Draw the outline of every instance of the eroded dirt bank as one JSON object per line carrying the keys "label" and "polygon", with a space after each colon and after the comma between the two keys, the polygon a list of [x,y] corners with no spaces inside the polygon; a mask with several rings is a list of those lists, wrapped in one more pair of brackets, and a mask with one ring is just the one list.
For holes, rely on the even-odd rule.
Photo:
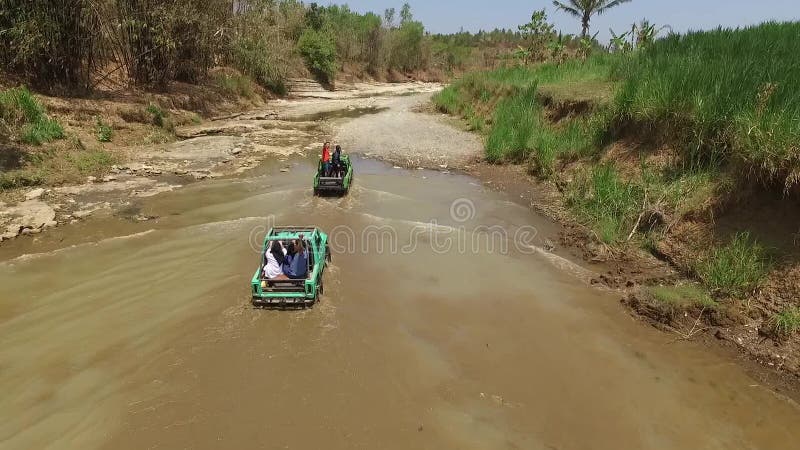
{"label": "eroded dirt bank", "polygon": [[[0,256],[0,387],[6,394],[0,400],[0,444],[3,448],[507,448],[612,449],[736,448],[793,449],[798,439],[798,407],[731,361],[693,342],[680,341],[632,320],[618,307],[619,292],[589,286],[598,266],[574,264],[557,237],[561,227],[530,208],[532,190],[521,187],[519,173],[478,173],[485,181],[450,170],[479,153],[474,136],[452,129],[446,142],[435,132],[447,119],[413,112],[428,94],[416,96],[353,100],[353,116],[333,114],[307,142],[298,142],[291,153],[261,162],[249,171],[208,179],[153,196],[132,198],[119,213],[94,214],[79,223],[4,243]],[[313,223],[332,233],[334,254],[321,303],[307,311],[263,311],[250,308],[248,281],[258,261],[257,243],[270,225]],[[355,155],[356,182],[348,198],[313,198],[309,184],[316,164],[316,141],[332,136],[364,155]],[[399,148],[402,156],[437,157],[448,148],[453,160],[430,159],[432,170],[375,161]],[[302,102],[287,104],[286,111],[313,114]],[[259,135],[233,133],[246,149]],[[152,218],[146,221],[130,220],[134,214]],[[407,124],[402,135],[394,126]]]}

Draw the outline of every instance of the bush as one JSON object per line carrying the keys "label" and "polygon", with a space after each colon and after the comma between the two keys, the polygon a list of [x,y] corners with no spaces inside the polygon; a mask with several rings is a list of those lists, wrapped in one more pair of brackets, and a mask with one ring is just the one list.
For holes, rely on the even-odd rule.
{"label": "bush", "polygon": [[112,138],[113,134],[113,130],[111,126],[103,121],[100,117],[96,117],[96,132],[97,138],[99,142],[110,142]]}
{"label": "bush", "polygon": [[327,33],[310,28],[308,28],[303,33],[298,43],[298,48],[300,53],[304,58],[309,69],[321,82],[329,84],[333,83],[338,67],[336,59],[336,49],[335,44],[331,36]]}
{"label": "bush", "polygon": [[153,104],[149,104],[145,111],[150,114],[152,124],[161,127],[165,125],[166,114],[160,106]]}
{"label": "bush", "polygon": [[756,289],[769,270],[769,262],[764,248],[750,237],[749,233],[745,232],[736,234],[731,242],[725,246],[714,249],[709,255],[698,263],[696,270],[703,282],[712,289],[723,294],[737,296],[745,295]]}
{"label": "bush", "polygon": [[19,87],[0,92],[0,121],[24,142],[35,145],[39,145],[63,137],[63,129],[57,121],[48,117],[44,108],[36,99],[26,87]]}
{"label": "bush", "polygon": [[289,68],[293,65],[292,58],[293,44],[283,37],[279,29],[273,27],[269,28],[259,27],[254,19],[241,19],[244,21],[239,31],[232,40],[228,52],[228,59],[230,64],[244,74],[249,76],[263,86],[279,94],[286,94],[286,83]]}

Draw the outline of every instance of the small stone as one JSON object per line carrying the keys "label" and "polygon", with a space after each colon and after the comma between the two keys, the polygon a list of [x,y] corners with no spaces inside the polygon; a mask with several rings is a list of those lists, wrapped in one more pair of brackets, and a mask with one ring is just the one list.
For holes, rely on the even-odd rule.
{"label": "small stone", "polygon": [[116,179],[118,178],[112,175],[109,175],[102,178],[103,183],[104,182],[110,182],[118,180]]}
{"label": "small stone", "polygon": [[152,175],[160,175],[162,174],[162,170],[157,169],[153,169],[148,172]]}
{"label": "small stone", "polygon": [[242,151],[242,149],[240,148],[235,148],[231,150],[230,154],[235,155],[237,155],[241,153]]}
{"label": "small stone", "polygon": [[87,182],[89,183],[93,183],[97,181],[97,178],[93,176],[88,176],[87,178]]}
{"label": "small stone", "polygon": [[281,167],[280,172],[286,173],[287,172],[289,172],[289,168],[282,168]]}
{"label": "small stone", "polygon": [[26,201],[27,200],[31,200],[40,198],[44,193],[45,189],[41,188],[37,188],[32,190],[25,194]]}
{"label": "small stone", "polygon": [[393,166],[394,169],[402,169],[402,167],[398,166]]}
{"label": "small stone", "polygon": [[93,211],[89,210],[80,210],[82,211],[77,211],[72,214],[72,218],[73,217],[77,219],[82,219],[87,217],[91,215]]}
{"label": "small stone", "polygon": [[53,221],[49,221],[43,224],[43,228],[52,228],[57,226],[58,224],[58,222],[54,220]]}

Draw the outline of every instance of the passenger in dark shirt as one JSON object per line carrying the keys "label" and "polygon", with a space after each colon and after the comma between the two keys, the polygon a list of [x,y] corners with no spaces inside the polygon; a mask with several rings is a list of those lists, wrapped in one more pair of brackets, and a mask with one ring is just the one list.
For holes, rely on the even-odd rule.
{"label": "passenger in dark shirt", "polygon": [[308,251],[305,247],[303,237],[301,234],[295,243],[294,248],[296,253],[291,259],[288,270],[285,274],[292,279],[306,279],[308,272]]}

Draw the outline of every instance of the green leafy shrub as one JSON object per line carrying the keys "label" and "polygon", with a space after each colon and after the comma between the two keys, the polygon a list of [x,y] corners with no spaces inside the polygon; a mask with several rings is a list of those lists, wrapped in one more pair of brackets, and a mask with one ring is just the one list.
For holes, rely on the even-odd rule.
{"label": "green leafy shrub", "polygon": [[303,32],[298,43],[298,48],[306,63],[309,70],[323,82],[329,84],[333,82],[338,68],[336,57],[336,49],[335,44],[332,38],[329,34],[322,31],[318,31],[312,28],[308,28]]}
{"label": "green leafy shrub", "polygon": [[113,129],[110,125],[106,123],[98,116],[96,119],[96,133],[98,141],[103,142],[111,142],[113,135]]}
{"label": "green leafy shrub", "polygon": [[166,114],[162,108],[155,104],[151,104],[146,108],[146,112],[150,114],[151,118],[152,124],[161,127],[165,125]]}

